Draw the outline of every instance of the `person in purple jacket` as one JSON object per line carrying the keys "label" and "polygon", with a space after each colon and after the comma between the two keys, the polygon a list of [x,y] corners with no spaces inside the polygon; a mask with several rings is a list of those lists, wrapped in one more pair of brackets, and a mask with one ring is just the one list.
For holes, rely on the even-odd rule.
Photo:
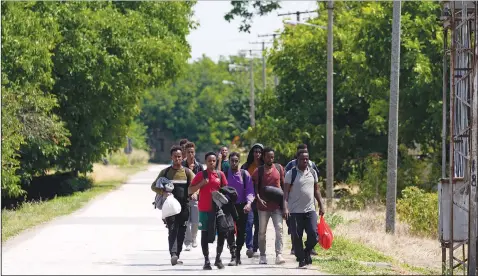
{"label": "person in purple jacket", "polygon": [[246,231],[246,225],[248,218],[248,214],[251,210],[251,205],[254,200],[254,188],[251,177],[247,170],[239,169],[240,154],[236,152],[232,152],[229,156],[229,161],[230,167],[225,173],[227,180],[228,186],[236,189],[238,196],[235,206],[239,216],[236,222],[237,235],[237,239],[235,240],[234,232],[228,235],[227,242],[231,255],[231,259],[229,266],[241,265],[240,252],[245,243]]}

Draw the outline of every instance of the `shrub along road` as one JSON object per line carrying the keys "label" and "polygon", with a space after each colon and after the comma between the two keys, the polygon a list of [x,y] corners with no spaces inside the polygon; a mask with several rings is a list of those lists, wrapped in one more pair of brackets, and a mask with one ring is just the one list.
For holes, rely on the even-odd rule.
{"label": "shrub along road", "polygon": [[[154,209],[151,203],[155,197],[149,186],[164,165],[151,165],[148,169],[130,177],[126,183],[117,190],[99,197],[80,210],[68,216],[58,218],[44,225],[25,232],[2,244],[2,274],[21,274],[25,275],[40,274],[77,274],[235,274],[321,274],[315,268],[297,269],[297,264],[284,248],[285,265],[274,265],[274,231],[271,223],[269,223],[267,249],[269,265],[258,265],[258,258],[248,259],[244,254],[242,267],[227,267],[220,271],[214,267],[212,271],[202,271],[203,258],[200,247],[181,254],[184,265],[171,266],[168,250],[167,230],[161,220],[160,211]],[[230,256],[226,247],[223,254],[223,262],[228,263]],[[215,244],[210,244],[210,256],[215,257]],[[288,239],[286,226],[284,229],[284,239]]]}

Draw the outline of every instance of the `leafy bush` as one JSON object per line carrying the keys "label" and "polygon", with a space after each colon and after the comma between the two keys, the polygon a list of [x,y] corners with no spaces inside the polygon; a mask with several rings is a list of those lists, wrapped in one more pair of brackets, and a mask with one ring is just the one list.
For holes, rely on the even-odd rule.
{"label": "leafy bush", "polygon": [[434,237],[437,237],[438,219],[438,193],[427,193],[423,190],[413,186],[405,188],[402,192],[402,198],[398,200],[397,206],[397,210],[400,220],[408,224],[412,233],[419,235]]}
{"label": "leafy bush", "polygon": [[128,155],[126,154],[121,150],[119,150],[111,154],[109,158],[107,158],[110,164],[120,166],[131,166],[140,164],[144,164],[148,163],[149,158],[149,154],[146,151],[138,149],[133,149],[132,153]]}

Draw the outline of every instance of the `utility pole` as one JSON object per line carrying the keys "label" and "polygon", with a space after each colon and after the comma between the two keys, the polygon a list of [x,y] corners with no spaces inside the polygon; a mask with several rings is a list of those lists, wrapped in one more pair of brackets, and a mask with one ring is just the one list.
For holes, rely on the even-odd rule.
{"label": "utility pole", "polygon": [[278,16],[295,15],[296,15],[296,19],[299,23],[300,21],[300,15],[303,14],[313,13],[317,12],[318,14],[318,11],[295,11],[297,12],[292,12],[280,14],[278,14]]}
{"label": "utility pole", "polygon": [[[279,33],[274,33],[272,34],[268,34],[258,35],[258,37],[267,37],[272,36],[273,38],[273,42],[277,41],[276,40],[276,37],[280,35]],[[277,75],[274,75],[274,87],[277,87],[279,82]],[[264,69],[265,71],[265,68]]]}
{"label": "utility pole", "polygon": [[255,101],[254,84],[253,65],[252,51],[250,51],[251,58],[250,61],[250,123],[251,127],[254,127],[255,125]]}
{"label": "utility pole", "polygon": [[401,18],[401,1],[393,1],[393,8],[392,35],[391,60],[390,94],[389,107],[389,123],[388,146],[387,182],[386,203],[386,232],[394,234],[395,230],[396,201],[397,191],[397,159],[398,137],[398,115],[399,93],[400,54],[400,40]]}
{"label": "utility pole", "polygon": [[328,34],[327,45],[327,96],[326,102],[327,106],[326,110],[327,110],[326,134],[327,138],[326,145],[326,192],[328,208],[332,206],[333,194],[334,172],[334,143],[333,110],[333,7],[334,9],[333,1],[328,1],[328,23],[327,30]]}
{"label": "utility pole", "polygon": [[266,88],[266,69],[265,52],[265,43],[270,43],[272,42],[267,42],[263,41],[261,42],[250,42],[250,44],[262,44],[262,74],[263,88],[263,92],[265,92]]}

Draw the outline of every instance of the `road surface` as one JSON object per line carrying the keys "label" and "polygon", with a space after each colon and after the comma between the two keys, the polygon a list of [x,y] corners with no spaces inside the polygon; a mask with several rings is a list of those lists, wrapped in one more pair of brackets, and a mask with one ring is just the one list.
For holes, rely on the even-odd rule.
{"label": "road surface", "polygon": [[[154,209],[151,203],[154,198],[150,185],[164,165],[152,165],[146,170],[131,176],[127,182],[115,191],[98,197],[82,209],[68,216],[62,217],[44,225],[25,232],[2,245],[2,275],[27,274],[46,275],[124,274],[244,274],[292,274],[296,275],[311,274],[321,274],[315,268],[297,269],[297,263],[288,253],[290,248],[286,246],[285,251],[286,265],[276,265],[273,247],[274,232],[271,221],[269,224],[267,248],[269,265],[258,265],[258,258],[248,259],[244,252],[242,257],[243,265],[219,270],[214,266],[212,271],[202,271],[203,259],[200,246],[188,252],[183,251],[181,255],[182,265],[171,266],[168,248],[167,231],[161,219],[160,211]],[[226,265],[229,261],[230,255],[226,247],[221,257]],[[210,244],[210,257],[213,262],[215,254],[215,244]],[[284,233],[288,230],[284,222]],[[284,235],[284,240],[289,237]]]}

